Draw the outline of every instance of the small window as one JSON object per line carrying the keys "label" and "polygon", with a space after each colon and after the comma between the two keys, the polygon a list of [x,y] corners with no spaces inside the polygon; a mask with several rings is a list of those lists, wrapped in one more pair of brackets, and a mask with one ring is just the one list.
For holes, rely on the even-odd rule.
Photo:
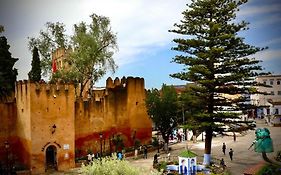
{"label": "small window", "polygon": [[270,79],[270,85],[273,85],[274,83],[274,79]]}
{"label": "small window", "polygon": [[268,108],[265,110],[267,111],[267,115],[271,114],[270,113],[270,109]]}
{"label": "small window", "polygon": [[278,107],[276,110],[275,108],[275,114],[278,115],[279,113]]}
{"label": "small window", "polygon": [[263,80],[263,84],[266,85],[266,81],[268,80]]}
{"label": "small window", "polygon": [[274,95],[274,91],[272,91],[271,90],[270,95]]}
{"label": "small window", "polygon": [[281,91],[278,91],[278,95],[281,95]]}
{"label": "small window", "polygon": [[280,80],[277,80],[277,85],[280,85]]}

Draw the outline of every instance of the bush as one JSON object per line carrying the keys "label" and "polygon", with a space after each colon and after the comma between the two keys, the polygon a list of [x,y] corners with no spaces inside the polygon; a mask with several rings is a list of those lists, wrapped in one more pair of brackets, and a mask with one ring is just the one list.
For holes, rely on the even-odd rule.
{"label": "bush", "polygon": [[160,162],[156,164],[154,164],[154,168],[158,170],[160,172],[164,170],[164,172],[167,168],[167,162],[163,161]]}
{"label": "bush", "polygon": [[[99,175],[97,174],[106,175],[139,175],[148,174],[148,172],[145,172],[145,170],[133,166],[128,163],[130,162],[123,160],[118,160],[116,155],[112,156],[114,157],[108,157],[104,158],[101,160],[94,160],[91,164],[86,166],[86,165],[83,164],[81,168],[81,172],[82,174],[93,175]],[[157,172],[155,171],[153,171],[149,173],[151,174],[149,175],[161,175]]]}
{"label": "bush", "polygon": [[274,175],[281,174],[281,166],[279,165],[275,165],[269,164],[265,166],[256,174],[259,175]]}

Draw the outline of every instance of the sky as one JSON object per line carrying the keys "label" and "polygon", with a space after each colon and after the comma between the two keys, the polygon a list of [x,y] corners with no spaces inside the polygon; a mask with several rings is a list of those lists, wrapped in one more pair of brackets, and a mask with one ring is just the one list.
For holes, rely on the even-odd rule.
{"label": "sky", "polygon": [[[160,88],[163,83],[171,85],[181,85],[187,82],[172,78],[168,75],[181,71],[183,67],[175,63],[171,63],[173,57],[177,54],[182,54],[170,49],[176,45],[172,42],[173,38],[180,37],[167,31],[173,28],[173,24],[178,23],[182,18],[182,13],[191,0],[50,0],[46,1],[42,0],[0,0],[0,25],[5,26],[5,32],[2,34],[7,37],[11,52],[13,57],[19,58],[15,66],[18,70],[18,80],[28,79],[27,73],[31,70],[31,63],[32,55],[28,48],[28,37],[37,37],[40,30],[45,29],[46,22],[61,22],[65,24],[67,34],[73,34],[73,25],[83,21],[90,23],[90,15],[94,13],[100,15],[108,17],[111,22],[112,30],[117,36],[117,41],[119,49],[113,56],[118,66],[118,68],[115,74],[109,73],[96,84],[96,86],[105,86],[105,82],[108,76],[121,78],[124,76],[143,77],[145,80],[145,88]],[[281,74],[281,4],[280,0],[249,0],[248,4],[243,5],[237,15],[237,21],[244,20],[250,22],[249,30],[241,32],[238,35],[245,37],[245,42],[257,46],[262,47],[269,46],[267,50],[257,53],[254,58],[262,61],[261,65],[264,67],[264,71],[271,72],[274,74]]]}

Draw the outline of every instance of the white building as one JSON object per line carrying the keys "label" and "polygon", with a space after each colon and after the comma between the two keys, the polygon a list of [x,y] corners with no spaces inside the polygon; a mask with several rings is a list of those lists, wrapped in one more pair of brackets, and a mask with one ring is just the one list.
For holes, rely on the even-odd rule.
{"label": "white building", "polygon": [[270,115],[281,115],[281,75],[268,75],[264,76],[260,76],[256,78],[256,81],[263,84],[271,86],[272,87],[258,87],[258,91],[267,93],[267,95],[261,94],[256,94],[251,96],[251,103],[259,107],[256,114],[258,118],[259,117]]}

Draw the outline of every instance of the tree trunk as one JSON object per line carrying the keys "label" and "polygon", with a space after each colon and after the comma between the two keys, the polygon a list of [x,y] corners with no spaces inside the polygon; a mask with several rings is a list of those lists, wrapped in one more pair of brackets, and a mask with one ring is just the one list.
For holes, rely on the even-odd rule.
{"label": "tree trunk", "polygon": [[168,136],[164,133],[163,135],[162,133],[162,137],[164,140],[164,150],[167,154],[168,152],[168,146],[169,140],[169,136]]}
{"label": "tree trunk", "polygon": [[205,131],[206,134],[205,139],[205,146],[204,159],[203,164],[206,165],[210,165],[211,159],[211,153],[212,137],[212,132],[213,132],[211,127],[208,127]]}
{"label": "tree trunk", "polygon": [[272,164],[273,163],[267,156],[266,152],[262,152],[262,156],[264,160],[265,161]]}

